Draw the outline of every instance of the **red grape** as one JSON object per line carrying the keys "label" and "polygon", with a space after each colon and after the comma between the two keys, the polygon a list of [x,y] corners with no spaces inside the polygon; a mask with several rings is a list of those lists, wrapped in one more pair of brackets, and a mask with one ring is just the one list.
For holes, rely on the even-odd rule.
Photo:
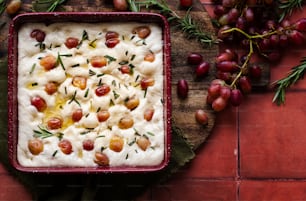
{"label": "red grape", "polygon": [[233,61],[224,61],[216,64],[216,68],[220,71],[227,72],[234,72],[238,70],[238,66],[237,62]]}
{"label": "red grape", "polygon": [[38,96],[35,96],[31,98],[31,105],[32,105],[40,112],[44,111],[47,107],[47,103],[46,102],[42,97]]}
{"label": "red grape", "polygon": [[300,45],[304,43],[305,39],[303,34],[300,32],[296,30],[291,30],[293,31],[289,32],[289,37],[290,41],[296,45]]}
{"label": "red grape", "polygon": [[231,91],[231,95],[230,100],[232,105],[235,106],[239,106],[241,104],[243,96],[242,95],[241,91],[238,89],[234,89]]}
{"label": "red grape", "polygon": [[221,97],[226,100],[228,100],[230,98],[231,94],[231,89],[230,88],[226,86],[222,86],[220,90],[220,97]]}
{"label": "red grape", "polygon": [[183,7],[191,7],[193,3],[193,0],[180,0],[180,5]]}
{"label": "red grape", "polygon": [[302,18],[300,19],[293,24],[294,29],[296,29],[298,31],[302,32],[306,32],[306,18]]}
{"label": "red grape", "polygon": [[208,117],[207,113],[203,110],[201,109],[197,109],[199,110],[196,110],[195,114],[195,118],[198,123],[204,125],[208,124]]}
{"label": "red grape", "polygon": [[205,61],[201,63],[197,66],[196,71],[196,77],[198,78],[202,78],[208,74],[210,68],[210,64],[207,62]]}
{"label": "red grape", "polygon": [[241,76],[239,80],[239,86],[243,93],[250,93],[251,91],[251,87],[252,89],[250,79],[246,76]]}
{"label": "red grape", "polygon": [[178,81],[177,86],[177,93],[178,97],[183,99],[187,98],[188,94],[188,91],[189,89],[187,81],[183,79],[182,79]]}
{"label": "red grape", "polygon": [[222,97],[221,96],[217,98],[213,101],[212,106],[213,110],[218,112],[224,110],[227,105],[227,101]]}
{"label": "red grape", "polygon": [[257,65],[254,65],[249,68],[249,73],[252,78],[259,79],[261,77],[262,73],[262,69],[261,67]]}
{"label": "red grape", "polygon": [[203,59],[202,55],[198,53],[191,53],[188,55],[187,62],[188,60],[188,64],[195,65],[197,65],[201,63]]}

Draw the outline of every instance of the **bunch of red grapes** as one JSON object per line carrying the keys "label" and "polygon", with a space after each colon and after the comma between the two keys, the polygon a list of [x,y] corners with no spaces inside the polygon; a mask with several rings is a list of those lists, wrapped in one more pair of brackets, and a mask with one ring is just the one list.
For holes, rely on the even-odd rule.
{"label": "bunch of red grapes", "polygon": [[[261,56],[258,58],[262,58],[267,62],[276,62],[280,60],[282,52],[287,47],[295,45],[301,45],[305,44],[306,22],[306,17],[293,22],[286,19],[279,21],[279,2],[275,0],[265,0],[261,1],[255,0],[216,0],[214,10],[215,22],[218,39],[224,44],[225,50],[218,55],[215,60],[216,79],[212,81],[208,89],[207,103],[210,104],[215,111],[222,111],[229,103],[234,106],[239,106],[244,96],[250,92],[252,88],[251,80],[258,79],[262,76],[263,66],[259,66],[251,63],[251,59],[255,54]],[[233,44],[239,49],[239,54],[234,50],[226,47]]]}

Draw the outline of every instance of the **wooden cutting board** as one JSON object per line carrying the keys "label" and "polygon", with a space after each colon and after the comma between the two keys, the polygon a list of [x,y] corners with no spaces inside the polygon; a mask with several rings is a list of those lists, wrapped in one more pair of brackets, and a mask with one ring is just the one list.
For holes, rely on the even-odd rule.
{"label": "wooden cutting board", "polygon": [[[214,59],[218,52],[218,45],[206,46],[202,45],[194,39],[187,39],[186,35],[176,28],[171,26],[171,42],[172,78],[172,117],[177,127],[181,129],[184,136],[191,145],[193,149],[197,148],[204,142],[211,132],[215,122],[215,115],[212,109],[206,105],[207,88],[214,77],[213,64]],[[90,0],[86,1],[68,0],[63,7],[65,11],[84,11],[97,12],[114,11],[111,0]],[[194,73],[195,67],[187,64],[187,57],[190,52],[196,52],[202,54],[204,59],[205,60],[211,63],[211,69],[209,75],[204,79],[196,82]],[[211,23],[209,15],[199,1],[200,0],[194,0],[193,8],[190,13],[192,17],[201,29],[214,35],[214,30]],[[2,58],[6,58],[8,25],[13,16],[8,16],[5,12],[1,18],[1,22],[7,23],[1,28],[0,38],[1,42],[0,49]],[[177,96],[177,82],[181,79],[186,79],[189,85],[189,89],[188,98],[184,100],[180,100]],[[209,122],[207,126],[203,126],[196,123],[194,115],[197,109],[204,109],[208,114],[209,118]],[[167,2],[180,16],[184,16],[186,14],[186,10],[180,9],[177,0],[172,0]],[[22,10],[18,13],[32,12],[31,0],[23,0]]]}

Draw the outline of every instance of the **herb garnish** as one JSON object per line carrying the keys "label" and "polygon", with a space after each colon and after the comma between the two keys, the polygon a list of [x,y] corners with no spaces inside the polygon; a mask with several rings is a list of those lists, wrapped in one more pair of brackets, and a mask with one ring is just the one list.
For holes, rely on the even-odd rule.
{"label": "herb garnish", "polygon": [[72,97],[68,103],[69,104],[71,104],[73,101],[76,102],[80,107],[81,105],[76,98],[77,92],[78,91],[75,91]]}
{"label": "herb garnish", "polygon": [[94,70],[89,69],[89,76],[93,76],[96,75],[96,72],[92,71]]}
{"label": "herb garnish", "polygon": [[82,38],[77,47],[78,48],[80,48],[82,44],[85,40],[89,40],[88,34],[85,29],[84,31],[83,29]]}
{"label": "herb garnish", "polygon": [[33,133],[33,137],[38,137],[43,139],[46,138],[54,136],[58,137],[59,139],[63,139],[62,138],[64,134],[59,132],[57,133],[53,133],[48,130],[47,129],[42,127],[38,125],[39,130],[33,130],[34,134]]}
{"label": "herb garnish", "polygon": [[116,86],[117,85],[115,80],[114,81],[113,79],[112,84],[115,88]]}
{"label": "herb garnish", "polygon": [[117,92],[113,90],[113,93],[115,100],[121,96],[117,93],[115,93]]}
{"label": "herb garnish", "polygon": [[0,15],[5,11],[6,7],[6,1],[4,0],[0,0]]}
{"label": "herb garnish", "polygon": [[86,98],[88,97],[89,89],[88,87],[84,95],[85,99]]}
{"label": "herb garnish", "polygon": [[96,39],[95,39],[89,43],[89,46],[95,48],[96,48],[96,44],[94,43],[98,40]]}
{"label": "herb garnish", "polygon": [[144,92],[144,98],[146,98],[147,92],[148,89],[146,88]]}
{"label": "herb garnish", "polygon": [[119,62],[119,65],[125,65],[129,63],[128,61],[123,61]]}
{"label": "herb garnish", "polygon": [[165,0],[148,0],[142,1],[128,0],[130,10],[135,12],[139,12],[141,10],[141,6],[147,9],[151,7],[158,9],[162,14],[166,16],[169,22],[171,22],[176,23],[177,27],[183,31],[188,38],[196,38],[200,43],[208,45],[217,44],[218,40],[212,37],[212,34],[205,32],[202,30],[200,28],[195,22],[192,18],[190,14],[190,10],[186,13],[184,17],[180,17],[177,13],[170,8]]}
{"label": "herb garnish", "polygon": [[55,157],[58,152],[58,150],[55,150],[53,154],[52,153],[52,157]]}
{"label": "herb garnish", "polygon": [[108,59],[108,64],[110,64],[112,62],[117,60],[117,59],[111,56],[107,55],[103,56],[107,59]]}
{"label": "herb garnish", "polygon": [[280,1],[281,0],[277,1],[279,2],[279,6],[281,13],[280,12],[279,22],[280,22],[287,16],[291,16],[291,15],[295,9],[302,9],[302,6],[304,2],[304,0],[296,0]]}
{"label": "herb garnish", "polygon": [[28,73],[32,74],[34,71],[36,67],[36,63],[34,63],[31,68],[30,72]]}
{"label": "herb garnish", "polygon": [[79,64],[75,64],[71,66],[72,68],[79,67],[81,65]]}
{"label": "herb garnish", "polygon": [[45,44],[42,42],[40,42],[36,44],[35,47],[40,47],[38,48],[42,51],[45,50]]}
{"label": "herb garnish", "polygon": [[114,106],[115,105],[112,99],[110,99],[110,103],[109,104],[110,106]]}
{"label": "herb garnish", "polygon": [[129,146],[132,146],[136,141],[136,137],[134,140],[128,143]]}
{"label": "herb garnish", "polygon": [[288,88],[294,84],[299,80],[303,78],[306,71],[306,57],[304,57],[300,62],[300,64],[292,68],[290,72],[289,72],[287,76],[273,83],[274,84],[276,88],[276,92],[272,101],[277,103],[277,105],[280,105],[285,103],[285,93]]}
{"label": "herb garnish", "polygon": [[58,63],[56,65],[60,64],[64,71],[65,70],[66,70],[62,60],[61,58],[62,56],[67,57],[71,57],[74,55],[70,54],[59,54],[59,53],[58,51],[58,55],[56,63]]}
{"label": "herb garnish", "polygon": [[135,58],[136,56],[137,55],[133,54],[130,59],[132,62]]}
{"label": "herb garnish", "polygon": [[148,131],[146,134],[153,136],[155,136],[155,134],[153,133]]}
{"label": "herb garnish", "polygon": [[51,12],[55,11],[56,8],[64,3],[67,0],[35,0],[32,4],[33,10],[39,12],[43,12],[43,11],[47,12]]}

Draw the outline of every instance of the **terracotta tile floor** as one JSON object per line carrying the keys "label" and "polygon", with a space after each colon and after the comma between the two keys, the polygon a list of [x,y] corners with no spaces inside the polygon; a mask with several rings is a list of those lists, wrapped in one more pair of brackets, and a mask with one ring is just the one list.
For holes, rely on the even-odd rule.
{"label": "terracotta tile floor", "polygon": [[[306,134],[305,130],[306,114],[306,80],[303,80],[287,93],[287,101],[285,106],[279,107],[271,103],[273,92],[252,93],[239,108],[230,108],[218,114],[215,128],[207,141],[198,151],[195,159],[172,178],[166,184],[153,187],[140,196],[137,200],[150,200],[167,201],[171,200],[192,201],[299,201],[306,200]],[[12,177],[0,164],[0,190],[5,185],[5,190],[0,191],[0,201],[25,200],[31,200],[31,196],[17,180]],[[271,67],[271,81],[279,79],[293,66],[299,64],[299,59],[306,55],[306,49],[295,49],[286,54],[279,65]],[[294,18],[306,17],[306,12],[295,12]],[[211,13],[211,6],[207,4],[206,8]],[[206,4],[206,0],[201,1]]]}

